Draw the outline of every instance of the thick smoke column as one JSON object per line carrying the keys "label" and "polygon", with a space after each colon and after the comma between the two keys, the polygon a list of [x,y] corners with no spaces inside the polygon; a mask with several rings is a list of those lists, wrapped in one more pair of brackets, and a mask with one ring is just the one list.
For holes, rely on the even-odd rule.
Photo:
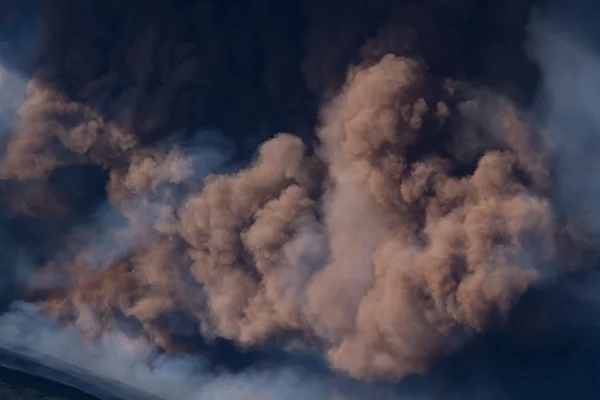
{"label": "thick smoke column", "polygon": [[[554,139],[531,122],[522,109],[531,99],[537,70],[527,59],[522,43],[530,3],[513,1],[481,6],[478,1],[440,2],[289,2],[183,2],[178,5],[83,1],[44,5],[42,43],[17,121],[13,124],[0,165],[2,213],[21,230],[23,247],[34,242],[36,271],[17,291],[27,301],[43,301],[47,311],[93,338],[112,330],[124,330],[170,353],[195,353],[203,340],[230,339],[245,349],[278,344],[320,349],[333,368],[360,380],[396,380],[425,371],[478,335],[504,324],[515,304],[528,289],[592,264],[597,257],[597,239],[555,191],[563,158]],[[269,136],[246,162],[263,133]]]}

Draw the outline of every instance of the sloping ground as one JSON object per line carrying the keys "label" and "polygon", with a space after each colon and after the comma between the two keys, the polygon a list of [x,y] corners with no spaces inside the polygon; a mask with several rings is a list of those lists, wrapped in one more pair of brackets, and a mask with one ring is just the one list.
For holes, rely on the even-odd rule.
{"label": "sloping ground", "polygon": [[24,354],[0,348],[0,399],[5,400],[21,399],[36,400],[159,400],[153,396],[135,390],[118,383],[95,377],[78,370],[56,359],[44,357],[43,363],[28,357]]}
{"label": "sloping ground", "polygon": [[86,394],[70,387],[23,373],[5,368],[0,368],[0,398],[3,400],[97,400],[97,398]]}

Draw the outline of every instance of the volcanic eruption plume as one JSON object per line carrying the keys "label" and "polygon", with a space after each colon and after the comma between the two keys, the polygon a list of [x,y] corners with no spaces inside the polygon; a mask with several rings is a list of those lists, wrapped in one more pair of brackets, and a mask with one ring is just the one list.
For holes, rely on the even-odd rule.
{"label": "volcanic eruption plume", "polygon": [[[595,229],[557,195],[562,145],[528,113],[539,76],[523,45],[531,1],[480,2],[475,0],[381,1],[183,1],[171,6],[167,2],[65,1],[40,3],[39,48],[33,60],[25,99],[5,129],[0,172],[0,202],[6,233],[19,249],[26,249],[32,271],[24,276],[7,270],[11,289],[19,299],[44,302],[45,311],[94,338],[109,330],[124,330],[170,353],[195,353],[200,340],[229,339],[241,348],[259,348],[273,344],[320,350],[333,369],[358,379],[398,381],[410,374],[423,373],[474,337],[506,323],[512,309],[528,289],[593,265],[600,249]],[[16,260],[13,247],[2,250]]]}

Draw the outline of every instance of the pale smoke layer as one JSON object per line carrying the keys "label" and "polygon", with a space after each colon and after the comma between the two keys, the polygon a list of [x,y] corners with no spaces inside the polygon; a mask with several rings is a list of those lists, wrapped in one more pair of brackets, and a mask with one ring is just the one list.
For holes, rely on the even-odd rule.
{"label": "pale smoke layer", "polygon": [[[117,398],[125,400],[155,399],[170,400],[215,400],[220,399],[243,400],[295,399],[350,400],[369,399],[374,393],[383,399],[399,398],[386,388],[365,388],[331,376],[323,377],[289,366],[281,366],[277,370],[266,368],[249,370],[239,374],[221,373],[217,375],[208,370],[208,361],[198,357],[175,357],[159,355],[144,342],[118,332],[106,332],[101,339],[93,343],[86,343],[77,330],[62,327],[53,319],[40,315],[38,306],[17,303],[13,309],[0,318],[0,347],[37,361],[53,369],[52,379],[61,379],[56,370],[82,378],[87,385],[81,388],[101,398],[103,394],[112,393],[111,399]],[[82,383],[71,379],[65,384]],[[429,394],[421,398],[432,398]]]}
{"label": "pale smoke layer", "polygon": [[548,193],[551,182],[542,138],[522,120],[510,102],[487,93],[476,93],[464,102],[451,82],[432,79],[419,61],[388,55],[375,64],[352,69],[340,94],[324,109],[318,135],[322,143],[315,155],[307,155],[304,143],[292,135],[282,134],[262,145],[253,165],[236,173],[209,177],[203,185],[194,180],[192,162],[177,148],[163,152],[133,150],[127,167],[112,170],[109,197],[131,223],[121,234],[135,236],[131,256],[116,256],[102,269],[90,268],[106,247],[93,245],[67,265],[51,264],[40,274],[66,274],[72,284],[49,295],[47,308],[93,335],[123,325],[123,316],[140,322],[147,339],[165,349],[178,352],[188,350],[184,338],[199,329],[204,335],[226,337],[246,346],[263,345],[271,341],[300,342],[321,348],[333,367],[356,378],[394,380],[427,370],[437,361],[465,344],[470,337],[502,323],[521,294],[532,284],[557,277],[562,272],[580,266],[566,261],[559,241],[571,243],[569,251],[577,251],[578,245],[563,221],[556,219]]}
{"label": "pale smoke layer", "polygon": [[561,154],[556,171],[555,195],[563,208],[584,220],[587,228],[597,234],[600,225],[598,209],[598,195],[600,190],[596,177],[600,167],[598,160],[599,151],[597,137],[600,126],[600,117],[597,111],[599,102],[597,91],[600,86],[599,59],[597,38],[599,33],[597,27],[586,15],[597,13],[596,6],[591,2],[582,1],[577,7],[569,7],[559,2],[550,2],[548,9],[536,10],[529,27],[531,38],[529,48],[533,58],[539,61],[543,68],[544,89],[537,98],[546,116],[544,123],[547,127],[549,136],[560,150]]}

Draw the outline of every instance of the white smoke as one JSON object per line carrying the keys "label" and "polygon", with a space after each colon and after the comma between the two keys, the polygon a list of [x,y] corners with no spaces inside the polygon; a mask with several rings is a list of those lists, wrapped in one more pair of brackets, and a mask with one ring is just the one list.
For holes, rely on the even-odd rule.
{"label": "white smoke", "polygon": [[[100,396],[94,385],[102,385],[103,392],[107,391],[136,400],[143,396],[152,396],[166,400],[248,400],[252,399],[271,400],[288,399],[292,400],[321,399],[369,399],[373,393],[378,393],[380,399],[392,398],[392,391],[374,390],[367,393],[359,387],[343,395],[338,388],[343,379],[330,376],[325,377],[299,370],[290,365],[272,369],[251,369],[238,374],[228,373],[211,374],[208,370],[208,365],[203,359],[193,356],[166,356],[157,354],[143,342],[129,337],[119,332],[110,332],[93,342],[86,342],[78,330],[65,328],[52,319],[41,314],[39,306],[25,303],[13,304],[12,311],[0,316],[0,347],[64,373],[77,376],[79,383],[85,382],[87,386],[79,388]],[[348,390],[348,383],[344,383],[342,390]],[[47,377],[56,380],[56,375]],[[67,380],[66,384],[75,384]]]}

